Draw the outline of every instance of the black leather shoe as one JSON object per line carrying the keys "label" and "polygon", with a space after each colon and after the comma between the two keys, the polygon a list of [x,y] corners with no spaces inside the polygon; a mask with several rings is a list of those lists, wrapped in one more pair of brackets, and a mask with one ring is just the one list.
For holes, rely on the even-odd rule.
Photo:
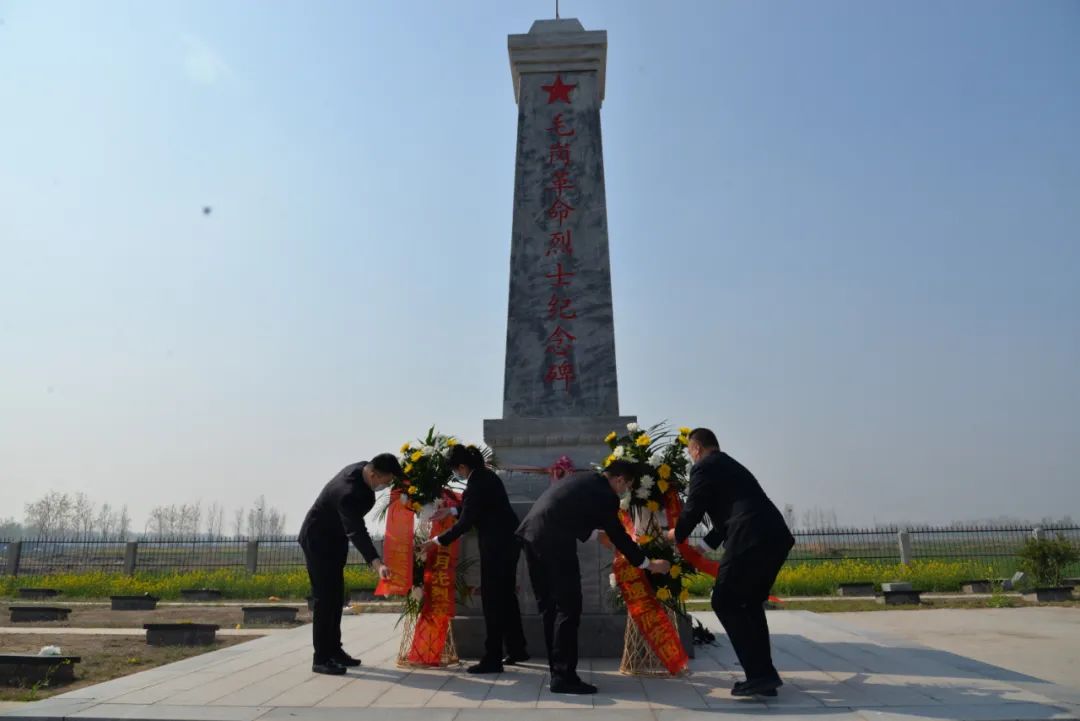
{"label": "black leather shoe", "polygon": [[560,694],[585,695],[597,693],[597,687],[579,680],[575,682],[555,681],[551,683],[550,688],[551,693]]}
{"label": "black leather shoe", "polygon": [[315,673],[330,675],[343,675],[347,672],[345,667],[333,661],[329,661],[324,663],[314,663],[311,670]]}
{"label": "black leather shoe", "polygon": [[502,664],[497,662],[491,662],[482,660],[482,661],[467,668],[467,672],[471,674],[493,674],[502,673],[504,669]]}
{"label": "black leather shoe", "polygon": [[503,660],[503,664],[508,665],[515,665],[530,660],[531,656],[527,653],[521,653],[519,654],[508,654]]}
{"label": "black leather shoe", "polygon": [[777,690],[782,684],[782,680],[778,679],[764,679],[747,681],[742,683],[741,685],[737,684],[732,688],[731,695],[737,697],[764,696],[772,697],[777,695]]}
{"label": "black leather shoe", "polygon": [[344,667],[357,667],[361,665],[361,660],[351,657],[348,653],[342,652],[332,658],[334,662]]}

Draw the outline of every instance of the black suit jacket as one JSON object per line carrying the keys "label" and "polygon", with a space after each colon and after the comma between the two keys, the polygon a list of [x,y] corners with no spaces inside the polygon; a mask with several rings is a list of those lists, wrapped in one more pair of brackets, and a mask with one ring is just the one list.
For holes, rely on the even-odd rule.
{"label": "black suit jacket", "polygon": [[735,556],[749,549],[766,544],[790,547],[794,542],[781,513],[767,496],[754,476],[747,469],[726,453],[714,452],[701,459],[691,470],[687,499],[675,529],[677,542],[685,540],[707,514],[713,527],[704,540],[714,549],[723,542],[726,555]]}
{"label": "black suit jacket", "polygon": [[307,549],[318,554],[325,554],[330,558],[340,559],[347,556],[349,540],[356,547],[368,564],[380,557],[367,530],[364,517],[374,506],[376,495],[363,479],[362,470],[368,462],[362,461],[346,467],[327,483],[306,515],[300,531],[299,542]]}
{"label": "black suit jacket", "polygon": [[469,477],[463,494],[458,519],[450,529],[438,536],[439,542],[443,545],[449,545],[474,526],[478,529],[480,547],[484,550],[496,550],[500,544],[513,542],[515,530],[520,522],[512,508],[502,481],[496,473],[486,467],[474,470]]}
{"label": "black suit jacket", "polygon": [[569,477],[547,489],[534,504],[517,530],[517,534],[539,555],[576,554],[575,540],[586,542],[594,530],[603,530],[617,549],[635,566],[640,566],[646,559],[646,555],[626,532],[618,516],[619,499],[603,475],[587,472]]}

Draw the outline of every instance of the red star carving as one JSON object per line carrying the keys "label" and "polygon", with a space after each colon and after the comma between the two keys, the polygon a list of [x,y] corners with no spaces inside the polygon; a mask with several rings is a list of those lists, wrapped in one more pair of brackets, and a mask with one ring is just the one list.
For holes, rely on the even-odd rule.
{"label": "red star carving", "polygon": [[548,105],[558,100],[562,100],[568,104],[571,102],[569,96],[570,91],[576,88],[578,84],[565,84],[561,79],[561,75],[557,74],[554,84],[542,86],[542,90],[546,91],[549,94]]}

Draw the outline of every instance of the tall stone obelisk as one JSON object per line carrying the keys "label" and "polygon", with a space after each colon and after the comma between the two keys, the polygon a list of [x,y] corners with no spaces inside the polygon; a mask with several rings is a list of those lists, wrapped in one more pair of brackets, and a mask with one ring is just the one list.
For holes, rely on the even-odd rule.
{"label": "tall stone obelisk", "polygon": [[[502,419],[484,421],[484,437],[503,466],[549,467],[564,455],[584,469],[608,454],[602,438],[635,418],[619,415],[607,217],[600,116],[605,86],[607,32],[585,30],[577,19],[535,21],[528,34],[510,35],[508,44],[515,97],[519,110],[510,272],[510,285]],[[518,500],[534,500],[549,481],[544,476],[510,475],[507,489]]]}
{"label": "tall stone obelisk", "polygon": [[[609,454],[603,437],[636,419],[619,413],[600,109],[604,94],[607,37],[605,31],[586,31],[577,19],[535,21],[528,34],[509,36],[509,53],[515,98],[519,108],[503,409],[503,418],[484,421],[484,441],[494,449],[513,507],[521,518],[552,481],[548,473],[522,472],[520,468],[546,469],[566,455],[577,469],[587,469]],[[625,611],[612,606],[609,580],[612,552],[594,541],[578,546],[584,608],[578,646],[583,657],[616,657],[622,654]],[[458,650],[464,657],[482,655],[484,630],[476,599],[461,605],[453,627]],[[544,654],[543,632],[524,563],[518,565],[519,596],[529,648],[536,657]],[[463,557],[477,558],[474,538],[464,540]],[[480,576],[474,566],[469,584]]]}

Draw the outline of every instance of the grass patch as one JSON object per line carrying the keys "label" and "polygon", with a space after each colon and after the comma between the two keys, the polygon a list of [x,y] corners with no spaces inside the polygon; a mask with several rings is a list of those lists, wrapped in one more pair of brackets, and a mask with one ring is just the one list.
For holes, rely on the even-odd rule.
{"label": "grass patch", "polygon": [[[140,595],[146,593],[167,600],[179,599],[181,589],[210,588],[220,589],[227,598],[242,599],[264,599],[274,596],[282,599],[303,600],[310,592],[310,585],[306,569],[293,570],[251,574],[235,570],[197,571],[166,573],[155,572],[137,573],[131,576],[121,574],[98,572],[70,573],[32,576],[0,577],[0,597],[15,598],[19,588],[32,587],[57,588],[63,593],[62,598],[106,599],[113,595]],[[345,569],[345,588],[374,590],[376,583],[376,574],[367,566]]]}
{"label": "grass patch", "polygon": [[[918,590],[926,592],[959,592],[963,581],[974,579],[994,579],[1000,576],[992,565],[969,561],[915,561],[909,566],[899,563],[878,563],[848,559],[839,561],[797,562],[786,564],[781,571],[773,588],[773,593],[780,596],[834,596],[841,583],[872,582],[879,591],[882,582],[901,581],[909,582]],[[714,580],[702,574],[691,578],[689,585],[692,595],[698,597],[708,596]]]}
{"label": "grass patch", "polygon": [[142,637],[120,637],[73,635],[38,635],[27,633],[0,636],[0,653],[37,653],[43,645],[59,645],[64,654],[80,656],[82,660],[75,668],[75,681],[63,684],[27,684],[7,686],[0,685],[0,701],[35,701],[82,687],[99,683],[236,644],[252,638],[222,637],[214,645],[199,647],[159,647],[147,645]]}

